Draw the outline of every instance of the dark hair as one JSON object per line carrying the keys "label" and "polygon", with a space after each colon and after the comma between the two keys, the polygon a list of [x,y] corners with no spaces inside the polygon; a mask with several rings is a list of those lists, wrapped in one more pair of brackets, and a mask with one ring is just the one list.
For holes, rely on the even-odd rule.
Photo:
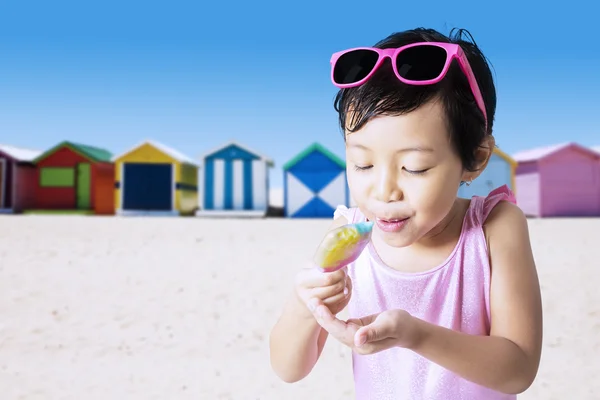
{"label": "dark hair", "polygon": [[[496,107],[496,92],[491,72],[485,57],[475,43],[469,32],[463,29],[453,29],[448,37],[432,29],[418,28],[393,34],[374,45],[379,48],[392,48],[418,42],[428,41],[443,42],[459,44],[467,57],[477,81],[484,101],[488,120],[487,132],[483,114],[479,109],[470,89],[467,78],[462,72],[458,63],[454,60],[445,78],[437,84],[422,86],[407,85],[398,80],[392,70],[391,64],[388,59],[365,84],[359,87],[340,90],[335,97],[334,107],[339,114],[339,123],[345,138],[345,131],[352,132],[358,130],[371,119],[378,115],[398,115],[407,113],[436,98],[440,100],[445,112],[452,144],[462,160],[463,168],[473,172],[476,163],[475,152],[481,145],[486,135],[491,135]],[[347,117],[350,106],[352,110],[350,121]],[[462,35],[468,35],[471,41],[464,40]]]}

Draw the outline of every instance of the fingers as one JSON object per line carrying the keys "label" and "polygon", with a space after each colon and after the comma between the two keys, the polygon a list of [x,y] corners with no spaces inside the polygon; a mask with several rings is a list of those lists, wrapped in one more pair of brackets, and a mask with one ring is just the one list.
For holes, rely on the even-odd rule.
{"label": "fingers", "polygon": [[329,307],[335,307],[339,304],[347,302],[352,291],[352,285],[351,280],[348,276],[346,267],[334,272],[328,273],[324,273],[313,267],[312,269],[305,268],[296,276],[296,285],[298,297],[310,308],[310,304],[311,299],[317,299],[325,305]]}
{"label": "fingers", "polygon": [[356,332],[355,341],[355,346],[361,346],[368,343],[378,342],[396,335],[392,316],[388,313],[383,313],[360,318],[362,327]]}
{"label": "fingers", "polygon": [[298,275],[299,284],[307,288],[317,288],[335,285],[346,278],[347,274],[346,268],[343,268],[337,271],[329,273],[324,273],[313,267],[314,268],[308,269],[304,269],[301,274]]}
{"label": "fingers", "polygon": [[366,342],[372,342],[378,340],[378,335],[377,330],[371,327],[361,327],[356,333],[354,338],[354,342],[357,347],[363,346]]}
{"label": "fingers", "polygon": [[346,281],[342,280],[330,286],[321,287],[317,287],[310,290],[310,295],[313,297],[317,297],[321,299],[325,299],[339,294],[343,294],[344,290],[347,286],[346,285]]}
{"label": "fingers", "polygon": [[397,347],[397,341],[393,338],[386,338],[381,340],[373,342],[368,342],[362,345],[358,346],[355,343],[353,349],[357,354],[366,355],[374,354],[392,348]]}
{"label": "fingers", "polygon": [[349,293],[347,291],[343,291],[339,293],[330,297],[325,298],[325,299],[321,301],[326,305],[333,305],[339,302],[341,302],[348,298]]}
{"label": "fingers", "polygon": [[312,309],[316,319],[320,326],[328,332],[329,334],[348,346],[352,348],[354,334],[356,331],[357,325],[350,325],[338,319],[329,309],[316,299],[312,304]]}
{"label": "fingers", "polygon": [[335,306],[339,304],[346,303],[346,305],[348,300],[352,294],[352,286],[351,279],[348,279],[345,288],[340,292],[332,296],[326,298],[322,301],[325,305],[330,306]]}

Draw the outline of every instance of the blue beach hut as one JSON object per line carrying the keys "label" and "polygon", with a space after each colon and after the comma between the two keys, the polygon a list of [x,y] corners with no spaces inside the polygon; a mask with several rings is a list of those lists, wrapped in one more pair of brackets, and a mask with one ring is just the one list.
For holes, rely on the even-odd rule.
{"label": "blue beach hut", "polygon": [[517,162],[510,156],[497,148],[494,148],[493,154],[490,158],[489,162],[484,171],[468,186],[464,184],[459,188],[458,197],[470,199],[473,195],[486,197],[492,190],[501,186],[506,185],[516,194],[515,183],[515,177]]}
{"label": "blue beach hut", "polygon": [[349,193],[346,176],[346,166],[343,160],[318,143],[314,143],[284,165],[284,216],[292,218],[333,218],[333,213],[338,205],[349,206]]}
{"label": "blue beach hut", "polygon": [[271,159],[234,141],[231,141],[203,155],[200,160],[201,169],[199,186],[201,190],[201,206],[195,215],[200,216],[265,216],[269,205],[269,169],[275,165]]}

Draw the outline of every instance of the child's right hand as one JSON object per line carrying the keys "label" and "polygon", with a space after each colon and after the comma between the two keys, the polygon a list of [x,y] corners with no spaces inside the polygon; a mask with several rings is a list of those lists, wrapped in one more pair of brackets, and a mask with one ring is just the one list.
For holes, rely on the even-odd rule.
{"label": "child's right hand", "polygon": [[312,266],[301,270],[297,275],[295,289],[297,295],[304,305],[308,313],[307,317],[314,317],[309,307],[310,300],[314,298],[318,298],[330,309],[331,313],[335,315],[342,311],[347,305],[351,297],[352,287],[351,279],[347,275],[347,268],[345,267],[337,271],[329,273],[324,273]]}

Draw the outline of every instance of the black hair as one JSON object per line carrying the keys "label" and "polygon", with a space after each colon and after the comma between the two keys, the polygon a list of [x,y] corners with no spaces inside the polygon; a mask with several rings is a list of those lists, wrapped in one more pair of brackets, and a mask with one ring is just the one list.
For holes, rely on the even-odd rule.
{"label": "black hair", "polygon": [[[419,42],[442,42],[459,44],[467,57],[479,86],[485,105],[488,121],[486,130],[484,117],[475,100],[466,77],[462,72],[458,63],[454,60],[445,78],[437,84],[421,86],[407,85],[398,80],[392,70],[392,66],[388,59],[365,84],[355,88],[341,89],[335,97],[334,107],[339,114],[339,123],[345,139],[346,132],[350,133],[359,130],[370,120],[379,115],[399,115],[407,113],[434,99],[440,99],[446,116],[451,142],[461,159],[464,168],[469,171],[475,171],[477,162],[475,153],[487,135],[491,135],[496,107],[496,91],[492,75],[487,60],[475,43],[470,33],[463,29],[452,29],[448,37],[432,29],[418,28],[391,34],[373,47],[384,48],[392,48]],[[462,36],[468,36],[470,41],[465,40]]]}

